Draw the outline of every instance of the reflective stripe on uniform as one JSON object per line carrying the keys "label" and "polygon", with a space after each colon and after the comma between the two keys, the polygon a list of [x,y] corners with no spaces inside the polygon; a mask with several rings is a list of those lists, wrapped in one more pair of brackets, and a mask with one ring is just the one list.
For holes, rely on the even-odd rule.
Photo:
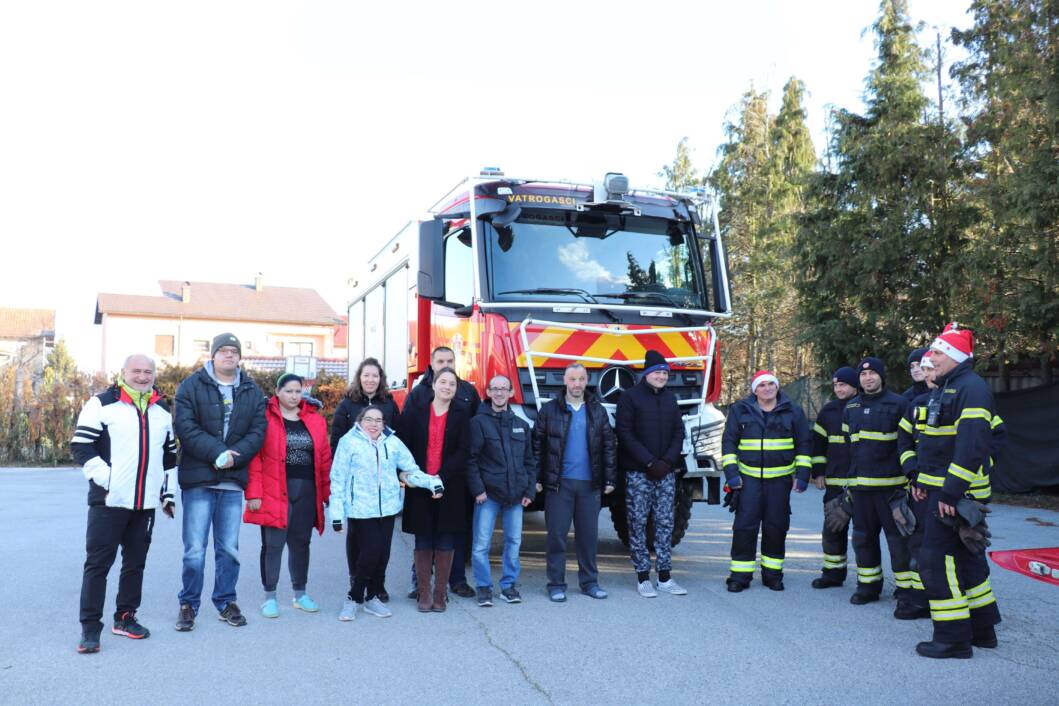
{"label": "reflective stripe on uniform", "polygon": [[897,432],[882,432],[862,430],[858,433],[860,439],[864,440],[865,439],[879,441],[891,441],[897,439]]}
{"label": "reflective stripe on uniform", "polygon": [[924,435],[929,436],[956,436],[956,426],[947,426],[935,427],[928,425],[923,428]]}
{"label": "reflective stripe on uniform", "polygon": [[823,569],[843,569],[847,568],[847,555],[834,555],[824,554],[823,559]]}
{"label": "reflective stripe on uniform", "polygon": [[777,438],[775,439],[744,439],[740,440],[738,448],[741,451],[755,451],[794,450],[794,438]]}
{"label": "reflective stripe on uniform", "polygon": [[878,565],[877,567],[863,568],[858,566],[857,569],[859,583],[872,583],[882,581],[882,569]]}
{"label": "reflective stripe on uniform", "polygon": [[897,476],[879,478],[858,476],[854,478],[850,479],[850,484],[860,487],[894,487],[903,485],[907,482],[907,478],[903,475]]}
{"label": "reflective stripe on uniform", "polygon": [[895,581],[898,588],[910,589],[914,587],[914,583],[916,576],[915,572],[909,571],[903,571],[899,572],[895,572]]}
{"label": "reflective stripe on uniform", "polygon": [[726,466],[732,464],[736,464],[738,459],[737,454],[732,453],[723,455],[721,460],[722,466]]}
{"label": "reflective stripe on uniform", "polygon": [[970,589],[966,593],[966,600],[970,609],[975,609],[984,607],[995,602],[989,579],[987,578],[982,584]]}
{"label": "reflective stripe on uniform", "polygon": [[900,463],[902,464],[906,463],[909,459],[916,458],[917,455],[915,451],[911,450],[907,450],[900,455]]}
{"label": "reflective stripe on uniform", "polygon": [[910,572],[912,575],[912,588],[915,590],[926,590],[923,584],[919,573],[915,571]]}
{"label": "reflective stripe on uniform", "polygon": [[992,415],[989,410],[982,408],[965,408],[961,413],[955,424],[957,428],[961,421],[972,419],[982,419],[989,423],[992,421]]}
{"label": "reflective stripe on uniform", "polygon": [[822,456],[815,456],[811,459],[813,464],[826,464],[826,457]]}
{"label": "reflective stripe on uniform", "polygon": [[782,571],[783,567],[784,559],[772,557],[762,554],[761,557],[761,567],[773,570]]}
{"label": "reflective stripe on uniform", "polygon": [[831,477],[826,477],[826,486],[833,486],[846,487],[849,482],[849,478]]}
{"label": "reflective stripe on uniform", "polygon": [[939,476],[931,475],[921,472],[919,472],[916,477],[916,481],[920,484],[935,487],[942,487],[944,483],[944,476]]}
{"label": "reflective stripe on uniform", "polygon": [[838,444],[846,444],[845,437],[841,435],[830,435],[827,437],[829,443]]}
{"label": "reflective stripe on uniform", "polygon": [[811,458],[807,455],[795,455],[795,466],[801,467],[810,468],[812,464]]}
{"label": "reflective stripe on uniform", "polygon": [[815,432],[821,436],[827,437],[828,435],[825,429],[818,423],[814,423],[813,430]]}
{"label": "reflective stripe on uniform", "polygon": [[994,414],[991,423],[991,428],[995,429],[999,425],[1003,424],[1003,421],[999,414]]}
{"label": "reflective stripe on uniform", "polygon": [[899,427],[903,430],[909,433],[913,433],[913,427],[912,423],[907,420],[907,418],[902,418],[899,422]]}
{"label": "reflective stripe on uniform", "polygon": [[974,482],[976,474],[973,472],[953,462],[948,466],[948,474],[952,475],[969,483]]}
{"label": "reflective stripe on uniform", "polygon": [[752,560],[750,561],[743,561],[731,560],[730,565],[730,572],[753,572],[756,567],[756,562]]}
{"label": "reflective stripe on uniform", "polygon": [[970,618],[968,600],[960,589],[956,572],[954,559],[952,555],[945,555],[945,570],[947,582],[952,598],[939,600],[929,600],[931,616],[934,621],[946,622]]}
{"label": "reflective stripe on uniform", "polygon": [[760,478],[777,478],[792,474],[794,471],[794,463],[785,466],[769,467],[751,467],[740,462],[738,464],[740,472],[751,477]]}

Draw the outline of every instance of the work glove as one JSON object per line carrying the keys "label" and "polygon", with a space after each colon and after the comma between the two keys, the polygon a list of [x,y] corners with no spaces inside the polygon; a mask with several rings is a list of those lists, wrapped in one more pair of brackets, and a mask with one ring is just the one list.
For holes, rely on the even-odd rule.
{"label": "work glove", "polygon": [[742,489],[742,485],[733,488],[726,484],[724,487],[725,493],[723,503],[723,507],[727,507],[730,513],[735,513],[738,509],[739,501]]}
{"label": "work glove", "polygon": [[670,473],[672,469],[671,465],[663,459],[655,459],[647,466],[647,476],[654,480],[660,480]]}
{"label": "work glove", "polygon": [[844,532],[847,528],[853,513],[852,499],[848,491],[846,491],[824,504],[824,516],[825,526],[831,531],[837,533]]}
{"label": "work glove", "polygon": [[960,539],[968,550],[977,555],[983,554],[986,547],[991,546],[991,534],[986,521],[986,517],[992,510],[986,505],[965,497],[959,500],[955,506],[956,512],[956,517],[942,517],[935,509],[935,516],[944,524],[957,530]]}
{"label": "work glove", "polygon": [[896,526],[900,534],[905,537],[911,536],[914,532],[917,525],[917,521],[915,515],[910,506],[906,489],[901,489],[894,492],[890,498],[889,505]]}

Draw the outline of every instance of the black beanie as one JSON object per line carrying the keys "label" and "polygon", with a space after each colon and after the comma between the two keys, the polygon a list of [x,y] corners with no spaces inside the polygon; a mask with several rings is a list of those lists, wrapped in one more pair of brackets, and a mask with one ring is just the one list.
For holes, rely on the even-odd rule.
{"label": "black beanie", "polygon": [[871,370],[879,374],[882,379],[884,386],[886,378],[885,366],[882,360],[878,358],[869,356],[863,359],[858,366],[858,378],[860,371]]}
{"label": "black beanie", "polygon": [[928,352],[929,348],[917,348],[912,350],[907,359],[906,367],[910,368],[913,363],[920,363],[924,355]]}
{"label": "black beanie", "polygon": [[834,371],[833,378],[833,382],[836,381],[842,382],[856,389],[859,389],[859,384],[858,373],[852,368],[848,366],[843,366]]}
{"label": "black beanie", "polygon": [[648,350],[645,355],[644,369],[643,374],[645,375],[658,370],[664,370],[668,371],[671,369],[669,365],[661,354],[654,350]]}
{"label": "black beanie", "polygon": [[224,346],[232,346],[236,348],[241,356],[241,344],[238,338],[233,333],[223,333],[215,336],[211,344],[210,355],[211,359],[215,356],[218,349]]}

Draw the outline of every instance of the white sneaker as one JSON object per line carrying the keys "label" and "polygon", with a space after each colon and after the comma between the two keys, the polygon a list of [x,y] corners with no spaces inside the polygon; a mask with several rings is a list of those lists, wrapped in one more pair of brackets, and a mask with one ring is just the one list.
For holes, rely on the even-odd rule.
{"label": "white sneaker", "polygon": [[687,591],[672,578],[670,580],[663,582],[658,582],[656,590],[665,592],[674,595],[686,595]]}
{"label": "white sneaker", "polygon": [[357,607],[357,603],[347,596],[345,600],[338,619],[341,621],[354,621],[356,617]]}
{"label": "white sneaker", "polygon": [[647,598],[652,598],[658,595],[649,579],[638,583],[637,590],[640,596]]}
{"label": "white sneaker", "polygon": [[392,612],[376,597],[364,602],[364,611],[381,618],[386,618],[391,616]]}

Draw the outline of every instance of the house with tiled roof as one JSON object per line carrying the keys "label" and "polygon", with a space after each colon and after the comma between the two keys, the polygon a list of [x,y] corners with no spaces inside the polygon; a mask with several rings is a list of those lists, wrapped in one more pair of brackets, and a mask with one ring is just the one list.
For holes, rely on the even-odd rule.
{"label": "house with tiled roof", "polygon": [[28,372],[35,377],[42,373],[48,352],[54,343],[55,333],[55,311],[47,309],[7,308],[0,307],[0,366],[12,363],[18,366],[19,373]]}
{"label": "house with tiled roof", "polygon": [[152,355],[160,364],[193,365],[208,358],[211,339],[221,332],[232,332],[242,341],[244,362],[250,366],[255,359],[283,359],[293,356],[314,357],[321,361],[340,358],[345,362],[344,351],[335,349],[335,332],[343,323],[341,318],[315,289],[266,286],[260,273],[251,284],[240,284],[163,280],[159,282],[160,295],[98,294],[94,322],[102,327],[100,370],[108,375],[120,369],[127,354],[142,352]]}

